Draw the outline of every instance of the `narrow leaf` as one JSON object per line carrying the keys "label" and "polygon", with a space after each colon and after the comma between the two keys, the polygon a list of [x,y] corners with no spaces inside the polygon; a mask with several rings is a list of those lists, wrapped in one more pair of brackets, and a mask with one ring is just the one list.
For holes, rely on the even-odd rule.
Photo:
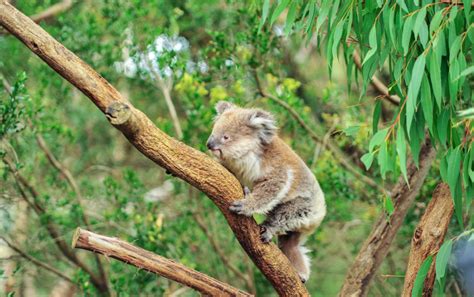
{"label": "narrow leaf", "polygon": [[423,290],[424,284],[424,282],[429,270],[432,263],[432,256],[428,256],[423,262],[419,270],[415,279],[414,284],[412,291],[412,297],[417,297],[421,296]]}

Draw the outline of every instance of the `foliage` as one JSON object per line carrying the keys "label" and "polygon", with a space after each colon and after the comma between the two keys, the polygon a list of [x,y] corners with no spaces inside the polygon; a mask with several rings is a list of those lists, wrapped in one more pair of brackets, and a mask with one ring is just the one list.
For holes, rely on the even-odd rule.
{"label": "foliage", "polygon": [[[427,48],[423,46],[425,30],[414,32],[416,22],[426,22],[440,11],[451,15],[454,6],[422,3],[417,8],[407,2],[407,12],[398,3],[364,4],[353,1],[262,1],[179,1],[99,0],[78,2],[69,10],[40,24],[53,36],[88,63],[115,86],[138,108],[142,110],[166,133],[177,136],[163,94],[157,82],[159,78],[170,83],[170,92],[183,132],[182,141],[202,151],[215,115],[213,107],[218,100],[227,100],[246,106],[260,106],[273,112],[278,120],[281,135],[298,153],[316,175],[326,194],[328,214],[322,227],[308,241],[314,272],[306,287],[315,296],[335,296],[348,267],[368,233],[373,221],[382,210],[390,213],[394,201],[352,176],[321,143],[330,138],[356,168],[369,167],[365,174],[388,189],[405,169],[406,151],[417,152],[426,125],[440,153],[442,178],[462,187],[465,212],[469,206],[468,192],[472,187],[472,142],[469,138],[472,129],[466,85],[472,84],[470,68],[473,29],[465,34],[467,21],[464,9],[458,6],[456,16],[440,19],[437,45],[433,42],[427,51],[433,34],[428,33]],[[84,295],[98,295],[87,273],[68,262],[56,248],[45,225],[55,223],[68,243],[75,227],[84,226],[83,213],[88,217],[93,231],[120,238],[261,296],[274,296],[273,289],[241,250],[219,211],[203,194],[164,172],[135,151],[86,99],[11,36],[0,35],[0,79],[13,85],[12,90],[0,89],[0,131],[2,160],[13,160],[18,171],[39,193],[37,202],[44,206],[46,214],[38,216],[29,208],[22,210],[20,188],[8,166],[1,167],[0,229],[30,255],[70,276]],[[104,261],[111,290],[122,295],[165,295],[174,293],[180,288],[177,284],[114,260]],[[410,101],[411,119],[408,125],[408,102],[396,109],[388,108],[365,93],[369,79],[377,69],[390,72],[392,92],[405,99],[409,91],[417,93],[415,102]],[[404,273],[408,241],[425,203],[422,199],[410,214],[381,272],[396,275]],[[59,278],[15,257],[17,288],[26,282],[28,274],[34,278],[33,286],[41,295],[48,295],[59,282]],[[72,174],[80,189],[78,194],[52,165],[36,141],[38,136],[43,137],[51,152]],[[30,16],[59,1],[48,0],[15,1],[18,8]],[[401,279],[374,282],[374,294],[396,295],[400,293]],[[403,46],[394,47],[392,39],[402,35],[406,18],[414,19],[409,35],[410,50],[405,54]],[[286,108],[270,97],[276,97],[290,106],[322,141],[315,141]],[[428,197],[441,178],[437,172],[432,172],[419,196]],[[364,60],[362,75],[358,76],[350,54],[358,45]],[[432,114],[426,114],[427,91],[442,95],[432,103]],[[450,61],[450,40],[462,35],[457,52]],[[95,271],[99,271],[90,252],[79,255]],[[453,83],[433,87],[433,79],[459,78]],[[320,49],[326,48],[324,57],[313,50],[312,36],[317,36]],[[345,71],[335,58],[340,47],[344,49]],[[419,76],[414,75],[415,60],[425,51],[425,61],[418,61]],[[354,92],[355,78],[362,81],[361,96]],[[442,71],[431,73],[430,64],[440,62]],[[418,21],[418,8],[427,8],[425,18]],[[435,62],[432,57],[443,43],[445,48]],[[449,73],[451,63],[458,63],[457,73]],[[421,81],[410,88],[408,83],[415,76]],[[374,159],[379,162],[379,172],[370,166]],[[451,226],[453,235],[461,231],[460,226]],[[143,57],[150,59],[151,67],[143,62]],[[184,296],[197,295],[188,289]],[[305,37],[298,36],[295,31],[304,31]],[[198,216],[205,224],[196,224]],[[178,40],[186,46],[177,48]],[[395,166],[397,157],[402,167]],[[22,222],[22,212],[28,219]]]}

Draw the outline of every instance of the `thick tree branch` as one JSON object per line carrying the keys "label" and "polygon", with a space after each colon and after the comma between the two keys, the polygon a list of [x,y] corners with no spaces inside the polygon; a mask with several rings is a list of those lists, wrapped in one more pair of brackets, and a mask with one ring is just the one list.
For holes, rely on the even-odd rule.
{"label": "thick tree branch", "polygon": [[235,215],[228,210],[230,203],[243,197],[242,187],[235,177],[222,166],[205,154],[194,149],[172,138],[157,128],[151,120],[124,100],[118,91],[88,65],[59,43],[40,27],[4,0],[0,0],[0,24],[21,41],[52,68],[86,95],[102,112],[106,114],[112,124],[123,133],[134,146],[147,157],[173,174],[194,186],[206,194],[219,208],[222,212],[241,245],[257,266],[281,296],[307,296],[308,293],[288,259],[281,252],[275,244],[265,244],[261,242],[258,225],[253,219]]}
{"label": "thick tree branch", "polygon": [[[454,209],[453,203],[448,185],[444,183],[440,183],[434,191],[433,196],[424,213],[418,225],[415,230],[411,245],[410,255],[405,276],[405,281],[404,285],[403,296],[410,296],[412,293],[414,282],[419,269],[423,262],[428,256],[436,254],[444,240]],[[435,262],[434,260],[426,278],[423,292],[423,296],[432,296],[433,286],[435,278]]]}
{"label": "thick tree branch", "polygon": [[370,234],[364,243],[351,267],[349,269],[339,296],[366,296],[370,284],[377,270],[388,253],[390,246],[403,222],[408,210],[413,203],[427,175],[435,156],[435,151],[430,143],[429,137],[426,137],[425,142],[421,148],[419,166],[418,170],[412,161],[407,169],[410,187],[409,188],[403,177],[400,177],[392,192],[392,198],[394,202],[394,210],[389,218],[384,212],[375,223]]}
{"label": "thick tree branch", "polygon": [[108,257],[111,257],[145,270],[152,272],[190,287],[208,296],[252,296],[252,295],[231,286],[173,261],[132,245],[117,238],[108,237],[78,228],[74,236],[72,244],[72,248],[79,248],[102,254]]}
{"label": "thick tree branch", "polygon": [[[390,95],[388,87],[374,75],[371,79],[371,83],[374,88],[381,94],[383,98],[387,99],[390,102],[395,105],[399,105],[401,100],[400,99],[397,95]],[[361,58],[358,52],[354,50],[353,55],[353,60],[355,64],[359,70],[362,70]]]}

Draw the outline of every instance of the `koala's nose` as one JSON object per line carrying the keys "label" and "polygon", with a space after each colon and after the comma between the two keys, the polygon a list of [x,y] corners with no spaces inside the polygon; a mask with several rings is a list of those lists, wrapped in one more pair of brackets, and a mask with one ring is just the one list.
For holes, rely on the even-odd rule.
{"label": "koala's nose", "polygon": [[216,143],[215,138],[211,135],[208,140],[206,145],[209,150],[214,150],[216,147]]}

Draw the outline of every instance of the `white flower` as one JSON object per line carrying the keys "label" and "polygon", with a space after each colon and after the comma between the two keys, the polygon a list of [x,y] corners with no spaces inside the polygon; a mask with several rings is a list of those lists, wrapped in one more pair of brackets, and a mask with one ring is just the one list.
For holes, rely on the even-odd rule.
{"label": "white flower", "polygon": [[207,63],[203,61],[199,61],[198,64],[199,71],[202,73],[206,73],[208,71],[208,67]]}
{"label": "white flower", "polygon": [[229,59],[225,60],[225,65],[226,67],[230,67],[234,65],[234,61],[232,59]]}

